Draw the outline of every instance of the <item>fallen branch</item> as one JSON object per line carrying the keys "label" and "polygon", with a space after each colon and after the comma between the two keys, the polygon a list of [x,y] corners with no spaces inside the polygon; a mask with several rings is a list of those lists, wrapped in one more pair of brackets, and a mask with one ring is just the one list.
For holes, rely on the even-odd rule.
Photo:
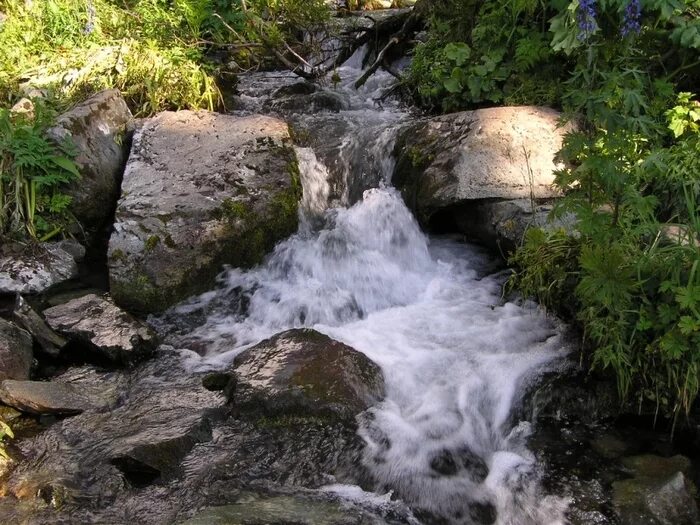
{"label": "fallen branch", "polygon": [[[372,64],[354,83],[354,87],[357,89],[364,85],[371,76],[375,73],[377,69],[385,63],[387,53],[395,46],[403,41],[407,41],[409,36],[411,36],[421,27],[423,18],[421,12],[414,10],[407,17],[400,30],[391,37],[386,44],[378,54],[375,60]],[[392,75],[397,76],[387,66],[383,67]]]}
{"label": "fallen branch", "polygon": [[370,76],[372,76],[375,72],[382,64],[384,60],[386,54],[394,45],[398,44],[400,40],[398,37],[394,36],[389,41],[382,50],[381,50],[376,59],[373,63],[362,75],[355,83],[354,86],[357,89],[366,83]]}

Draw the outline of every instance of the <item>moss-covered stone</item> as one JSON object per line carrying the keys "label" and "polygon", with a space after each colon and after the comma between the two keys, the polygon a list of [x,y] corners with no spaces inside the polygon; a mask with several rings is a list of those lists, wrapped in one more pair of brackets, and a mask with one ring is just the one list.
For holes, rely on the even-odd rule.
{"label": "moss-covered stone", "polygon": [[307,329],[298,329],[285,332],[261,343],[239,355],[234,362],[234,372],[238,380],[233,402],[238,409],[256,416],[270,418],[274,421],[283,422],[288,418],[320,418],[330,421],[352,422],[357,414],[382,398],[384,389],[383,376],[378,366],[361,353],[318,332]]}
{"label": "moss-covered stone", "polygon": [[[298,226],[298,202],[301,196],[300,176],[295,151],[290,145],[288,125],[276,119],[255,116],[240,118],[203,112],[163,113],[146,123],[134,137],[134,146],[124,178],[123,197],[117,210],[115,231],[110,241],[110,279],[112,295],[119,304],[141,314],[160,311],[190,296],[210,289],[225,265],[246,268],[260,263],[277,242],[295,232]],[[192,151],[190,159],[183,151]]]}
{"label": "moss-covered stone", "polygon": [[160,242],[160,237],[156,235],[149,236],[145,243],[145,250],[150,251],[154,249]]}

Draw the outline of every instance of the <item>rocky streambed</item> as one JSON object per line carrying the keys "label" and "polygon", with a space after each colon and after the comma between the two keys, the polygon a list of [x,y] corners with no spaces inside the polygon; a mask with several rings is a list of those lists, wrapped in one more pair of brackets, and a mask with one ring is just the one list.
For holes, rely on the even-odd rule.
{"label": "rocky streambed", "polygon": [[340,83],[309,83],[283,72],[255,73],[239,79],[234,113],[169,112],[135,123],[116,91],[102,93],[60,118],[56,133],[75,137],[85,183],[74,188],[80,243],[54,243],[32,254],[4,246],[0,263],[0,401],[18,438],[6,442],[12,460],[0,463],[0,516],[5,523],[374,524],[697,524],[697,438],[687,430],[673,443],[667,433],[650,431],[642,419],[620,419],[618,397],[609,382],[582,375],[576,364],[577,335],[521,298],[502,298],[503,263],[499,255],[517,245],[528,226],[571,227],[572,221],[546,223],[556,153],[566,129],[558,127],[558,113],[546,108],[496,108],[436,117],[420,115],[382,96],[392,77],[380,71],[355,91],[366,49],[361,49],[337,71]]}

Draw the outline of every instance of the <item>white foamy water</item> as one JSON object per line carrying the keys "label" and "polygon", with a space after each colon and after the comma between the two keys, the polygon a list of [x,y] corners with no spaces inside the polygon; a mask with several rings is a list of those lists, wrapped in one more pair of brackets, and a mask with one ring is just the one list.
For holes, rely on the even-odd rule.
{"label": "white foamy water", "polygon": [[[476,248],[447,240],[426,238],[394,189],[385,188],[366,191],[363,201],[350,208],[328,211],[326,228],[315,233],[304,231],[280,244],[265,264],[248,272],[233,270],[223,276],[221,288],[179,308],[183,314],[206,305],[211,309],[206,322],[187,336],[209,350],[199,366],[223,366],[243,349],[282,330],[305,325],[314,328],[361,351],[381,366],[387,383],[387,399],[362,417],[360,432],[367,443],[365,462],[379,482],[378,491],[390,490],[410,504],[461,523],[481,523],[495,512],[498,524],[561,524],[564,502],[540,494],[538,468],[525,443],[529,430],[528,423],[512,422],[510,416],[529,383],[539,375],[558,366],[566,354],[561,327],[534,309],[500,301],[501,276],[482,276],[486,259]],[[228,309],[225,297],[247,296],[248,315]]]}
{"label": "white foamy water", "polygon": [[[349,168],[348,158],[366,146],[356,140],[364,122],[370,122],[375,142],[366,151],[376,161],[367,165],[382,172],[384,186],[366,191],[362,200],[349,208],[328,209],[328,172],[310,148],[297,149],[304,189],[300,233],[279,244],[263,265],[250,271],[230,270],[221,276],[219,288],[182,305],[168,315],[175,317],[207,312],[199,326],[181,335],[179,341],[206,355],[190,359],[193,367],[225,367],[238,353],[265,338],[294,327],[312,327],[359,350],[381,366],[387,385],[386,400],[361,416],[359,432],[366,442],[365,464],[377,480],[376,499],[353,487],[335,486],[326,489],[354,500],[368,498],[376,503],[391,493],[416,509],[433,514],[452,524],[495,523],[502,525],[552,525],[564,523],[565,500],[541,493],[540,468],[526,445],[530,424],[513,420],[513,413],[532,382],[544,373],[563,365],[567,352],[562,327],[532,306],[501,302],[502,275],[488,275],[489,259],[476,248],[445,239],[431,239],[423,234],[398,192],[387,184],[393,169],[393,129],[409,116],[394,108],[380,112],[369,102],[386,84],[386,74],[375,75],[361,92],[352,92],[348,86],[359,74],[359,54],[340,70],[351,109],[340,114],[352,123],[338,157]],[[255,96],[264,91],[265,77],[256,77]],[[348,169],[347,180],[366,176]]]}

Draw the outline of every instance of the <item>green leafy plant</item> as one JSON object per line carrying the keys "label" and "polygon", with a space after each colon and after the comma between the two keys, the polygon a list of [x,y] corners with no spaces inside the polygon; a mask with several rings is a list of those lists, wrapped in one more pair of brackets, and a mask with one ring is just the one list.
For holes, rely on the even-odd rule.
{"label": "green leafy plant", "polygon": [[540,29],[550,13],[547,2],[524,0],[505,3],[492,1],[480,3],[467,0],[453,0],[448,3],[450,8],[466,15],[457,19],[437,4],[433,8],[430,37],[427,42],[417,47],[408,80],[421,104],[449,111],[478,106],[486,103],[529,104],[551,104],[556,102],[558,86],[552,80],[551,70],[558,68],[558,61],[549,46],[549,37]]}
{"label": "green leafy plant", "polygon": [[72,158],[73,152],[68,144],[55,145],[44,135],[51,118],[41,104],[35,106],[36,115],[13,114],[9,109],[0,109],[0,235],[16,234],[23,230],[33,239],[47,240],[61,231],[66,219],[70,198],[61,192],[63,185],[80,177]]}

